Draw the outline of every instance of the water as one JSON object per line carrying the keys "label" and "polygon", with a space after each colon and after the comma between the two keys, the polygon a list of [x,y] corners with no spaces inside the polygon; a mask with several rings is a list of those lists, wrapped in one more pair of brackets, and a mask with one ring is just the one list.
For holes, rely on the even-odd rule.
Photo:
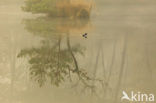
{"label": "water", "polygon": [[[100,1],[101,0],[96,1],[96,6],[93,10],[91,19],[76,19],[72,20],[64,18],[49,18],[42,15],[35,15],[23,12],[20,7],[24,3],[21,1],[13,1],[15,2],[9,0],[0,2],[0,44],[0,88],[1,91],[0,96],[0,102],[5,103],[81,103],[97,103],[95,102],[102,103],[107,102],[109,103],[120,102],[123,89],[128,92],[132,91],[144,93],[156,93],[155,66],[156,68],[156,49],[155,45],[156,40],[155,29],[156,22],[155,13],[155,1],[140,0],[134,1],[106,1],[108,0]],[[78,67],[85,76],[78,76],[77,72],[71,71],[76,68],[77,63]],[[85,84],[82,78],[85,79],[87,75],[92,80],[85,80]],[[88,33],[87,38],[82,37],[83,33]],[[70,71],[71,75],[69,75],[69,69],[73,69]],[[61,76],[65,77],[63,82]],[[96,88],[91,88],[94,84]],[[37,77],[36,82],[33,80]],[[76,63],[75,62],[74,57],[76,59]],[[31,76],[36,74],[36,76]]]}

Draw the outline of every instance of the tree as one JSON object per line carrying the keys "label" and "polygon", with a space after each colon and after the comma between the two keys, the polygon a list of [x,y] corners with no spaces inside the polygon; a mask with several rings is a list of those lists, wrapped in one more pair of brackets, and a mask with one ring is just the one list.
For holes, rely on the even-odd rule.
{"label": "tree", "polygon": [[89,18],[90,16],[91,9],[92,7],[92,3],[88,2],[87,2],[84,0],[83,0],[76,2],[69,2],[72,0],[26,0],[25,2],[25,6],[21,8],[23,9],[23,10],[27,12],[38,13],[48,14],[49,16],[56,17],[67,17],[78,18],[76,17],[81,18]]}
{"label": "tree", "polygon": [[[64,35],[62,34],[66,32],[64,31],[68,31],[70,30],[65,30],[61,31],[61,29],[57,29],[59,25],[63,25],[59,23],[62,20],[55,20],[47,18],[39,18],[35,19],[29,19],[25,20],[25,27],[27,30],[35,35],[41,36],[44,39],[42,39],[39,47],[26,49],[21,50],[21,51],[18,55],[18,57],[27,57],[29,61],[30,67],[30,74],[31,78],[38,82],[40,86],[43,86],[44,85],[46,81],[50,80],[52,85],[60,86],[58,85],[61,83],[67,78],[71,79],[71,73],[76,74],[81,81],[86,85],[87,85],[86,80],[90,80],[85,71],[81,69],[79,69],[75,54],[79,54],[83,55],[84,48],[82,47],[78,44],[71,46],[69,36],[69,35],[67,32],[68,35]],[[67,36],[67,41],[65,41],[67,45],[66,46],[62,46],[63,38],[65,36]],[[69,25],[71,24],[64,24],[64,26]],[[67,22],[73,24],[73,22]]]}
{"label": "tree", "polygon": [[21,8],[23,9],[23,10],[27,12],[38,13],[49,13],[57,11],[55,10],[56,6],[56,0],[26,0],[25,2],[25,6]]}

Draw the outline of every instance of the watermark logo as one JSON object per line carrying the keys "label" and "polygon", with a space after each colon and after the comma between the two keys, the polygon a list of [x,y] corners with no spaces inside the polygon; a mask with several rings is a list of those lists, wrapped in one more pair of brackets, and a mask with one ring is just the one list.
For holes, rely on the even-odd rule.
{"label": "watermark logo", "polygon": [[154,94],[150,93],[152,94],[148,94],[139,92],[134,93],[136,92],[132,91],[131,91],[130,95],[128,94],[124,91],[122,92],[123,96],[121,97],[121,101],[125,100],[132,101],[137,102],[135,101],[142,102],[153,102],[154,100]]}

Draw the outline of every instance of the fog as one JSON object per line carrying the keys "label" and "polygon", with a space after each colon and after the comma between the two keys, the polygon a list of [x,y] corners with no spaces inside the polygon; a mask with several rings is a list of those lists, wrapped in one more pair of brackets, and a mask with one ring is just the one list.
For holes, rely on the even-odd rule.
{"label": "fog", "polygon": [[[0,3],[0,103],[121,103],[122,91],[129,93],[132,91],[150,94],[156,94],[156,69],[155,71],[156,63],[156,28],[155,30],[156,22],[156,14],[155,10],[156,1],[152,0],[108,0],[96,0],[89,20],[81,20],[77,19],[71,20],[64,18],[48,18],[41,14],[33,14],[22,11],[21,6],[24,6],[24,1],[18,0],[1,0]],[[58,68],[65,68],[69,67],[69,73],[60,74],[60,77],[52,73],[50,79],[46,74],[36,71],[43,67],[47,71],[49,71],[49,65],[56,69],[57,68],[55,62],[58,62]],[[82,74],[77,74],[72,70],[70,75],[70,69],[79,67]],[[88,34],[86,39],[82,36],[85,32]],[[78,65],[75,67],[74,63]]]}

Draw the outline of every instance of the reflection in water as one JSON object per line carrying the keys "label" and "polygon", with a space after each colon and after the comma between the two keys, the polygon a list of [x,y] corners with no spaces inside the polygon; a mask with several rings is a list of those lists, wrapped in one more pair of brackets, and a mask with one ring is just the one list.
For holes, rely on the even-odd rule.
{"label": "reflection in water", "polygon": [[32,19],[28,19],[24,21],[27,30],[35,35],[41,36],[43,38],[42,39],[38,48],[34,48],[24,49],[18,54],[18,57],[28,57],[29,62],[30,66],[30,74],[31,78],[38,82],[40,86],[44,85],[46,81],[51,81],[49,82],[53,85],[59,86],[64,80],[65,82],[67,78],[71,80],[72,80],[73,76],[71,75],[76,74],[79,80],[80,81],[86,86],[90,88],[94,87],[87,82],[91,80],[91,79],[87,74],[82,68],[80,68],[75,55],[79,54],[83,55],[84,51],[84,48],[78,44],[71,46],[70,37],[71,31],[78,29],[79,30],[84,27],[85,27],[89,20],[87,19],[70,20],[64,19],[58,18],[60,19],[47,18],[41,17],[43,18]]}
{"label": "reflection in water", "polygon": [[[97,99],[102,102],[104,101],[112,103],[119,100],[120,91],[122,87],[123,80],[126,78],[125,74],[127,62],[128,45],[131,45],[129,40],[131,36],[127,35],[125,32],[130,32],[136,29],[128,25],[124,26],[125,33],[120,35],[116,36],[116,32],[118,34],[123,30],[117,30],[109,35],[102,35],[105,39],[94,40],[100,43],[95,43],[94,50],[88,50],[87,54],[85,54],[86,47],[82,46],[79,41],[78,43],[72,42],[72,36],[76,36],[76,34],[83,30],[88,29],[89,19],[74,19],[74,20],[62,18],[53,18],[39,17],[41,18],[29,19],[24,20],[25,29],[30,33],[37,37],[40,37],[40,40],[37,46],[33,47],[25,48],[19,51],[18,57],[24,58],[28,61],[29,75],[32,79],[36,81],[42,87],[38,89],[35,88],[27,89],[27,91],[21,92],[21,97],[24,97],[24,101],[20,98],[25,103],[29,102],[42,103],[46,100],[38,101],[38,94],[35,99],[30,98],[37,92],[37,93],[41,94],[44,90],[45,95],[49,89],[46,90],[42,88],[47,85],[51,84],[57,87],[70,87],[72,84],[72,92],[78,91],[77,93],[85,94],[90,97],[90,92],[93,99],[95,103]],[[90,55],[90,60],[88,57],[85,62],[89,61],[90,62],[88,67],[82,66],[82,63],[79,57],[85,55]],[[49,103],[51,94],[47,97],[42,98],[48,98],[47,103]],[[62,94],[61,98],[66,98]],[[56,95],[60,96],[62,92]],[[123,24],[119,25],[123,27]],[[105,30],[109,32],[111,30]],[[89,53],[90,51],[95,53]],[[50,100],[54,102],[54,99]],[[54,90],[52,91],[59,92]],[[66,88],[62,90],[64,91]],[[41,93],[38,91],[42,91]],[[31,84],[35,85],[34,83]],[[91,49],[91,47],[88,48]]]}
{"label": "reflection in water", "polygon": [[[132,91],[136,92],[140,91],[142,93],[151,93],[156,94],[155,82],[156,53],[155,40],[156,42],[155,27],[156,23],[155,22],[154,13],[155,7],[152,2],[145,0],[140,3],[140,1],[118,1],[115,3],[111,0],[104,0],[98,3],[100,10],[100,16],[94,16],[90,18],[97,30],[90,32],[86,30],[90,24],[90,20],[83,20],[75,19],[71,20],[63,18],[47,18],[43,17],[32,19],[24,19],[24,25],[20,22],[24,18],[34,17],[34,15],[28,15],[20,11],[21,4],[11,5],[1,7],[0,12],[1,23],[0,38],[0,91],[1,89],[0,98],[0,103],[106,103],[121,103],[120,98],[124,89],[128,94]],[[81,36],[86,32],[88,33],[88,38],[86,39]],[[92,85],[97,88],[92,89]],[[29,80],[30,76],[33,80]],[[97,78],[101,78],[98,81]],[[94,95],[90,95],[91,92]]]}

